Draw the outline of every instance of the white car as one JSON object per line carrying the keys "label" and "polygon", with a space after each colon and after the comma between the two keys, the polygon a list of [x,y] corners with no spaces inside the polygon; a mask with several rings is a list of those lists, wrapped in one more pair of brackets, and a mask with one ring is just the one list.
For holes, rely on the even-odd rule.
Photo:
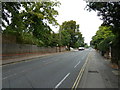
{"label": "white car", "polygon": [[82,47],[80,47],[78,48],[79,52],[80,50],[84,50],[86,48]]}

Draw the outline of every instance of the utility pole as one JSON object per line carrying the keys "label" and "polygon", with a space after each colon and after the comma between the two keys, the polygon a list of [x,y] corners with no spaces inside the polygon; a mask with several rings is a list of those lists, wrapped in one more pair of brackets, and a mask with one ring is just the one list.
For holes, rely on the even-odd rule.
{"label": "utility pole", "polygon": [[59,42],[60,40],[59,45],[59,52],[61,52],[61,25],[59,25]]}

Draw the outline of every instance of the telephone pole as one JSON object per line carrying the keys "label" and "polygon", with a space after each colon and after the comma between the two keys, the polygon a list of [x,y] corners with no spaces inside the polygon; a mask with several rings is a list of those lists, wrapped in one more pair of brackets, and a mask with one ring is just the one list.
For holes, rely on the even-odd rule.
{"label": "telephone pole", "polygon": [[59,52],[61,52],[61,25],[59,25]]}

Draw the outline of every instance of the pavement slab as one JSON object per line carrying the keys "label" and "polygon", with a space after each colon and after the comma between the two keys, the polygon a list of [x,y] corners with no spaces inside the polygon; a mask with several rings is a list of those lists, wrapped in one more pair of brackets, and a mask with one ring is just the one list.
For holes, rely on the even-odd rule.
{"label": "pavement slab", "polygon": [[92,50],[92,52],[90,54],[88,62],[86,66],[86,68],[84,72],[83,76],[81,80],[78,88],[116,88],[120,87],[118,86],[119,80],[118,82],[119,78],[118,80],[118,75],[114,75],[118,72],[117,71],[113,69],[109,66],[108,62],[106,62],[106,61],[99,53],[94,50]]}

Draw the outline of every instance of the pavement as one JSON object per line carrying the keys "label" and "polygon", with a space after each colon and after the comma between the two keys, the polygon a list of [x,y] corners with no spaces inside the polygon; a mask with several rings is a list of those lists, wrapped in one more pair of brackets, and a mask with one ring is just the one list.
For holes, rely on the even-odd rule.
{"label": "pavement", "polygon": [[77,88],[119,88],[120,90],[120,75],[119,77],[120,73],[117,72],[120,70],[112,68],[111,65],[110,60],[103,58],[99,53],[94,50],[93,49],[89,56],[89,59],[87,64],[82,78],[79,84],[79,87]]}

